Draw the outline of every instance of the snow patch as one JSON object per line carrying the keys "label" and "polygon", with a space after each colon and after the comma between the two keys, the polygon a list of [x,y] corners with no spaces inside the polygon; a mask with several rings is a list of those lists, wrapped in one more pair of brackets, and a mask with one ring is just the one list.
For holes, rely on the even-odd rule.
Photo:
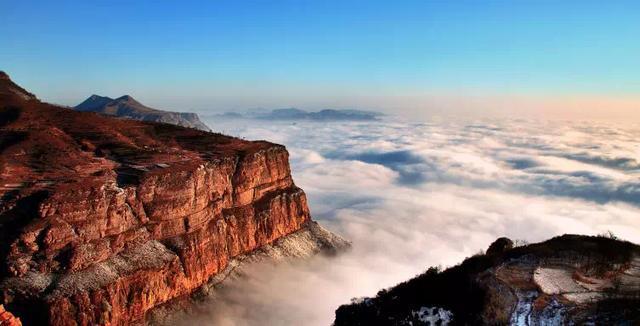
{"label": "snow patch", "polygon": [[529,291],[525,292],[517,291],[516,294],[518,298],[518,301],[510,319],[509,325],[520,326],[539,325],[548,326],[563,325],[565,320],[566,312],[565,306],[561,304],[556,297],[551,298],[549,304],[544,307],[542,311],[536,311],[533,307],[534,302],[538,297],[539,293],[536,291]]}
{"label": "snow patch", "polygon": [[414,318],[417,318],[422,324],[420,325],[448,325],[451,321],[453,317],[453,313],[449,311],[439,307],[426,307],[422,306],[418,311],[413,311],[411,312]]}
{"label": "snow patch", "polygon": [[516,294],[518,301],[510,319],[510,325],[523,326],[527,326],[531,324],[531,314],[533,306],[533,301],[538,297],[538,293],[534,291],[528,292],[523,292],[517,291]]}

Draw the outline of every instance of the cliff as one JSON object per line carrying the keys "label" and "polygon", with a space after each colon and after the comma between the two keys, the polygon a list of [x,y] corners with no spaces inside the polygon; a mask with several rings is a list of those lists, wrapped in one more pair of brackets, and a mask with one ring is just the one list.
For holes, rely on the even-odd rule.
{"label": "cliff", "polygon": [[190,294],[227,268],[230,261],[307,227],[311,221],[305,194],[292,180],[286,148],[264,141],[250,142],[218,134],[165,124],[111,118],[93,113],[76,111],[40,102],[6,77],[0,79],[0,260],[0,303],[27,324],[80,325],[107,324],[117,325],[142,320],[150,309],[176,298]]}
{"label": "cliff", "polygon": [[207,131],[211,130],[201,121],[196,113],[166,111],[151,108],[144,105],[132,98],[131,96],[125,95],[115,99],[96,95],[92,95],[74,108],[76,111],[94,112],[123,118],[146,121],[167,123]]}
{"label": "cliff", "polygon": [[484,254],[471,257],[460,264],[443,271],[432,267],[425,273],[387,290],[382,290],[373,298],[353,299],[351,304],[342,306],[336,311],[335,326],[348,325],[526,325],[634,325],[640,322],[640,246],[607,237],[565,235],[540,243],[513,248],[513,242],[505,238],[498,239]]}
{"label": "cliff", "polygon": [[[301,259],[307,259],[319,254],[332,255],[350,247],[350,243],[321,227],[318,223],[311,221],[303,228],[279,239],[248,254],[237,256],[230,261],[225,269],[217,274],[195,292],[186,300],[174,300],[169,304],[158,307],[149,312],[146,319],[147,323],[151,325],[184,325],[186,320],[190,320],[195,324],[204,321],[202,314],[207,312],[212,307],[219,303],[220,297],[218,291],[222,288],[229,286],[233,287],[233,282],[242,282],[251,278],[256,269],[254,264],[269,263],[275,263],[285,261],[294,262]],[[237,322],[242,325],[242,320]]]}

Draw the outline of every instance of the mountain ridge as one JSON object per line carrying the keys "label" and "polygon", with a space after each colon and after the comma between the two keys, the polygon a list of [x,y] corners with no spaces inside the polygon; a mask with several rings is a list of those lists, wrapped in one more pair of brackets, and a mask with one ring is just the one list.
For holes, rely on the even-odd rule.
{"label": "mountain ridge", "polygon": [[167,111],[155,109],[146,106],[129,95],[124,95],[114,99],[109,97],[97,95],[94,94],[73,108],[76,110],[86,112],[94,112],[108,115],[137,120],[168,123],[186,127],[198,129],[210,132],[210,128],[201,121],[196,113]]}
{"label": "mountain ridge", "polygon": [[281,120],[285,121],[289,120],[326,121],[374,121],[384,114],[378,112],[361,110],[345,109],[324,109],[317,111],[309,111],[296,108],[283,108],[264,111],[256,110],[243,113],[233,112],[227,112],[217,115],[217,117],[231,119],[239,119],[244,118],[248,119],[271,120]]}

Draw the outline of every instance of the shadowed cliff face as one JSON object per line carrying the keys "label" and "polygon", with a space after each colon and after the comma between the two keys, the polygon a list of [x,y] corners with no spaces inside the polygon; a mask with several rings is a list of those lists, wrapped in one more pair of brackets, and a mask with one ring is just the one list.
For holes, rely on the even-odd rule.
{"label": "shadowed cliff face", "polygon": [[300,229],[310,218],[304,191],[295,186],[291,177],[286,149],[282,146],[262,141],[250,142],[227,136],[158,123],[114,119],[87,112],[78,112],[40,102],[4,76],[0,81],[0,105],[2,150],[0,156],[0,262],[0,302],[26,323],[77,324],[121,324],[142,319],[149,309],[177,297],[189,294],[225,268],[232,258],[252,251]]}

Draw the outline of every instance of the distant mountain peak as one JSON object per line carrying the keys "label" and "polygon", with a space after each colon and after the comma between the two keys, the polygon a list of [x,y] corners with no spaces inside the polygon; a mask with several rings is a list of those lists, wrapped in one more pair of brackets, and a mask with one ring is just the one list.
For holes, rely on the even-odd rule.
{"label": "distant mountain peak", "polygon": [[94,111],[104,106],[113,101],[113,99],[108,97],[93,94],[88,98],[84,101],[75,107],[76,110],[81,111]]}
{"label": "distant mountain peak", "polygon": [[121,103],[125,103],[131,105],[143,107],[147,107],[129,95],[124,95],[115,99],[114,102]]}
{"label": "distant mountain peak", "polygon": [[0,79],[6,79],[10,80],[10,79],[9,75],[5,72],[0,70]]}
{"label": "distant mountain peak", "polygon": [[273,120],[299,120],[322,121],[358,121],[377,120],[381,114],[373,111],[369,111],[346,109],[323,109],[319,111],[308,111],[296,108],[284,108],[282,109],[275,109],[265,113],[256,114],[255,117],[262,119]]}
{"label": "distant mountain peak", "polygon": [[79,111],[87,111],[137,120],[160,122],[173,124],[207,131],[211,131],[205,124],[201,122],[196,113],[188,113],[165,111],[148,107],[139,102],[129,95],[124,95],[114,99],[94,94],[74,108]]}
{"label": "distant mountain peak", "polygon": [[122,96],[121,96],[117,98],[116,97],[116,101],[135,101],[135,100],[132,96],[128,95],[124,95]]}

